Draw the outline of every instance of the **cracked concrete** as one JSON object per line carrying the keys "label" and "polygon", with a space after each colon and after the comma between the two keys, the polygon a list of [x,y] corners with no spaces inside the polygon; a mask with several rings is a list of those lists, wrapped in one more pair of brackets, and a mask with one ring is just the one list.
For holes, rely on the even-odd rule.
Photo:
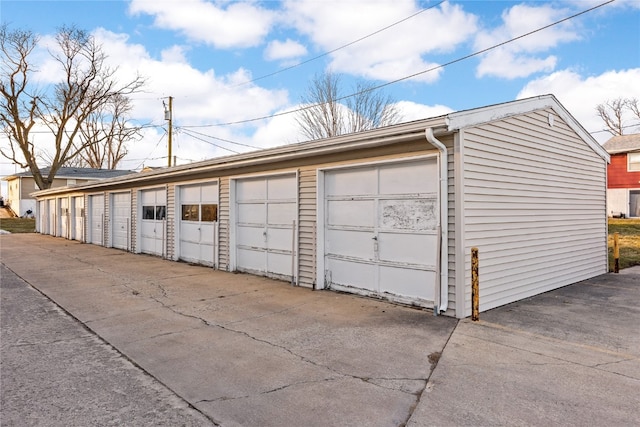
{"label": "cracked concrete", "polygon": [[640,404],[640,338],[637,333],[640,313],[633,301],[639,301],[640,274],[607,275],[481,314],[480,323],[433,316],[430,312],[338,293],[292,287],[286,283],[243,274],[232,274],[35,234],[2,236],[2,263],[47,296],[141,368],[210,419],[222,425],[396,426],[457,425],[545,425],[640,424],[637,408]]}

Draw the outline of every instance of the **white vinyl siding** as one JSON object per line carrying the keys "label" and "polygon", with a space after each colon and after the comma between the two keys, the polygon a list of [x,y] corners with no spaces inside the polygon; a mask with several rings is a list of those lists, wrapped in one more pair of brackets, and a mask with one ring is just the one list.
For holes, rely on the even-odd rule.
{"label": "white vinyl siding", "polygon": [[[572,132],[560,118],[555,117],[554,128],[548,125],[549,110],[518,116],[463,131],[464,157],[464,190],[463,195],[465,246],[465,285],[470,283],[470,249],[475,246],[479,248],[480,268],[480,310],[482,311],[582,280],[606,272],[606,243],[605,186],[606,162]],[[466,286],[465,316],[470,314],[470,286]]]}
{"label": "white vinyl siding", "polygon": [[220,189],[219,220],[219,237],[220,241],[219,264],[219,269],[229,271],[229,256],[230,258],[229,247],[230,236],[229,227],[229,216],[230,196],[229,187],[230,183],[229,178],[224,178],[219,181]]}
{"label": "white vinyl siding", "polygon": [[316,223],[316,188],[317,172],[315,168],[308,168],[300,171],[299,176],[299,232],[298,236],[299,240],[299,278],[298,285],[306,287],[313,287],[315,282],[316,272],[315,266],[316,260],[316,240],[317,236]]}

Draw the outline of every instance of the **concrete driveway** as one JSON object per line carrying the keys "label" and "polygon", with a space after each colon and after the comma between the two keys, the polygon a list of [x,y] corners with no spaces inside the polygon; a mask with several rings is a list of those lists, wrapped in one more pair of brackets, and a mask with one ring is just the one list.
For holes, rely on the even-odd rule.
{"label": "concrete driveway", "polygon": [[338,426],[465,425],[583,425],[587,424],[630,425],[640,423],[640,337],[640,274],[607,275],[482,314],[480,323],[435,316],[428,312],[344,294],[296,288],[282,282],[241,274],[233,274],[35,234],[13,234],[0,237],[2,263],[216,424],[257,426],[306,425]]}

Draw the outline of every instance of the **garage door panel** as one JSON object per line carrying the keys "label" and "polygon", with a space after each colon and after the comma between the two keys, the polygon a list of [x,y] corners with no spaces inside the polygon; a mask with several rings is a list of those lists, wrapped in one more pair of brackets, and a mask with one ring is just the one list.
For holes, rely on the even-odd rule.
{"label": "garage door panel", "polygon": [[277,253],[269,251],[267,254],[267,272],[270,273],[283,276],[291,276],[292,261],[290,253],[286,254],[282,253]]}
{"label": "garage door panel", "polygon": [[373,260],[375,256],[374,251],[374,233],[370,231],[344,230],[336,230],[328,229],[326,232],[326,245],[325,249],[327,254],[341,256],[354,257],[366,260]]}
{"label": "garage door panel", "polygon": [[436,275],[434,271],[429,271],[406,268],[402,268],[391,266],[386,266],[382,265],[380,269],[380,292],[387,293],[426,300],[430,301],[434,301],[435,295],[435,288],[433,285],[436,281]]}
{"label": "garage door panel", "polygon": [[377,170],[369,168],[360,168],[362,169],[346,170],[334,172],[325,177],[326,195],[329,196],[364,195],[372,195],[376,194],[378,190],[377,185]]}
{"label": "garage door panel", "polygon": [[241,201],[250,200],[263,200],[267,198],[266,185],[263,179],[248,179],[238,183],[236,187],[236,194],[237,200]]}
{"label": "garage door panel", "polygon": [[268,228],[267,233],[268,249],[282,250],[291,251],[292,246],[293,232],[291,228]]}
{"label": "garage door panel", "polygon": [[267,179],[267,198],[273,200],[289,198],[296,198],[297,192],[297,183],[294,176],[288,175],[283,176],[271,177]]}
{"label": "garage door panel", "polygon": [[328,214],[327,220],[329,225],[335,225],[357,227],[374,227],[375,223],[375,200],[329,200],[327,204]]}
{"label": "garage door panel", "polygon": [[263,251],[258,251],[249,249],[241,248],[237,248],[238,265],[240,266],[239,270],[250,270],[258,272],[265,272],[265,259]]}
{"label": "garage door panel", "polygon": [[421,265],[426,265],[427,260],[433,260],[433,266],[437,257],[437,243],[438,239],[436,235],[424,235],[404,233],[403,234],[393,233],[379,233],[378,238],[378,254],[381,261]]}
{"label": "garage door panel", "polygon": [[428,161],[424,161],[403,164],[387,165],[380,168],[379,185],[380,194],[406,194],[429,193],[437,193],[439,183],[438,178],[437,164],[435,160]]}
{"label": "garage door panel", "polygon": [[266,245],[264,231],[264,227],[258,226],[254,226],[245,225],[237,227],[237,245],[240,246],[264,249],[266,248]]}
{"label": "garage door panel", "polygon": [[243,203],[238,205],[238,215],[237,222],[243,224],[257,224],[261,225],[264,224],[265,218],[265,207],[264,203]]}
{"label": "garage door panel", "polygon": [[201,186],[201,190],[200,199],[201,203],[208,204],[218,204],[218,196],[219,192],[217,183],[206,184]]}
{"label": "garage door panel", "polygon": [[347,286],[377,291],[376,282],[377,284],[377,266],[373,264],[364,263],[349,261],[328,257],[325,264],[330,276],[326,278],[333,285]]}
{"label": "garage door panel", "polygon": [[112,195],[111,217],[112,225],[111,231],[112,239],[112,247],[123,249],[128,249],[129,225],[131,204],[130,193],[117,193]]}
{"label": "garage door panel", "polygon": [[434,197],[427,199],[411,199],[389,200],[380,200],[379,207],[380,212],[379,219],[381,229],[422,231],[425,230],[435,230],[438,223],[438,214],[437,201]]}
{"label": "garage door panel", "polygon": [[296,204],[290,202],[288,203],[269,203],[267,206],[267,224],[272,225],[291,225],[294,220],[295,220],[297,211],[296,210]]}

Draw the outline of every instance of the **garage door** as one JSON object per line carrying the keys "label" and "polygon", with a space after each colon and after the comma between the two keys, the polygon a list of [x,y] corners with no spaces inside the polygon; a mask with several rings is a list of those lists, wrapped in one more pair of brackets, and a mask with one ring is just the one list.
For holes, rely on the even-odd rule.
{"label": "garage door", "polygon": [[324,249],[325,285],[330,288],[383,297],[390,299],[429,306],[434,302],[437,282],[439,206],[437,197],[438,181],[437,163],[435,159],[329,171],[325,173],[324,184],[325,199],[324,206]]}
{"label": "garage door", "polygon": [[48,230],[48,234],[55,236],[56,234],[57,221],[56,220],[57,216],[56,215],[56,203],[55,199],[50,199],[48,202],[49,224]]}
{"label": "garage door", "polygon": [[236,270],[289,280],[295,275],[294,267],[295,227],[294,222],[297,218],[297,180],[295,174],[236,180],[236,212],[235,237],[236,253],[235,266]]}
{"label": "garage door", "polygon": [[48,217],[48,201],[44,200],[38,202],[39,210],[39,232],[42,234],[48,234],[49,230]]}
{"label": "garage door", "polygon": [[131,215],[131,196],[129,192],[125,192],[121,193],[115,193],[110,196],[111,201],[110,212],[111,234],[111,247],[128,250],[129,246],[130,225]]}
{"label": "garage door", "polygon": [[84,241],[83,233],[84,234],[84,196],[77,196],[72,198],[71,203],[72,232],[71,238],[75,240]]}
{"label": "garage door", "polygon": [[179,198],[180,204],[179,213],[180,217],[179,234],[179,259],[200,264],[217,267],[218,249],[216,243],[218,239],[218,182],[211,182],[196,185],[182,186],[179,190]]}
{"label": "garage door", "polygon": [[166,230],[165,226],[166,220],[166,189],[157,189],[141,191],[140,198],[141,207],[140,224],[140,248],[141,252],[160,256],[164,256],[164,244],[166,236]]}
{"label": "garage door", "polygon": [[60,236],[69,239],[70,237],[70,225],[69,198],[60,198],[59,200],[60,214],[60,218],[59,222],[60,226]]}
{"label": "garage door", "polygon": [[91,195],[89,198],[89,221],[90,223],[88,227],[89,233],[88,239],[91,244],[104,245],[104,234],[103,230],[104,216],[104,195]]}

